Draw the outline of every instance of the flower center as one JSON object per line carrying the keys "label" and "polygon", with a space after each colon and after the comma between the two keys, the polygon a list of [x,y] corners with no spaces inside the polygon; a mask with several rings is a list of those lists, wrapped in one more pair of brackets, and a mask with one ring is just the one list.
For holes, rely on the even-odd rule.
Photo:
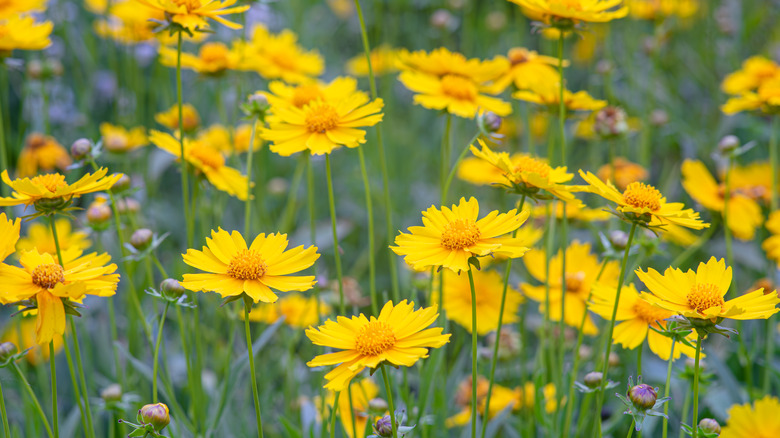
{"label": "flower center", "polygon": [[292,71],[296,71],[296,63],[294,57],[289,54],[285,52],[275,51],[275,52],[267,54],[268,58],[275,64],[283,70]]}
{"label": "flower center", "polygon": [[514,173],[519,173],[526,172],[538,174],[544,178],[548,178],[552,169],[548,164],[541,160],[528,156],[520,156],[515,163]]}
{"label": "flower center", "polygon": [[702,313],[706,310],[713,307],[718,306],[722,307],[724,304],[724,300],[721,294],[719,287],[710,283],[696,283],[687,295],[688,305],[700,313]]}
{"label": "flower center", "polygon": [[445,75],[441,80],[442,92],[446,95],[459,100],[465,100],[472,101],[476,98],[478,91],[474,83],[470,80],[460,76],[449,74],[451,75]]}
{"label": "flower center", "polygon": [[640,299],[635,302],[633,309],[638,318],[649,324],[666,319],[670,316],[670,312],[658,308],[645,301]]}
{"label": "flower center", "polygon": [[248,249],[244,249],[238,251],[229,263],[227,271],[227,275],[240,280],[256,280],[262,277],[267,272],[267,266],[264,260],[258,252]]}
{"label": "flower center", "polygon": [[189,13],[190,12],[201,7],[202,6],[200,0],[173,0],[176,5],[179,6],[185,6],[185,7]]}
{"label": "flower center", "polygon": [[63,187],[67,187],[67,183],[65,181],[65,176],[57,173],[53,174],[49,174],[41,175],[34,177],[31,181],[36,185],[40,185],[44,186],[47,190],[53,193],[58,189]]}
{"label": "flower center", "polygon": [[585,277],[585,272],[580,271],[573,273],[566,273],[565,278],[565,283],[566,291],[572,293],[577,293],[582,290]]}
{"label": "flower center", "polygon": [[226,65],[229,51],[225,45],[221,43],[206,43],[201,48],[199,52],[199,56],[204,62],[222,65]]}
{"label": "flower center", "polygon": [[511,48],[508,53],[508,57],[510,62],[513,66],[527,62],[530,60],[530,53],[527,49],[523,48]]}
{"label": "flower center", "polygon": [[52,263],[54,264],[43,264],[36,266],[31,275],[33,283],[42,288],[51,289],[55,287],[57,283],[64,283],[64,270],[62,266]]}
{"label": "flower center", "polygon": [[660,210],[662,194],[654,187],[640,182],[632,182],[627,187],[623,194],[625,203],[637,208],[647,208],[652,211]]}
{"label": "flower center", "polygon": [[224,166],[225,160],[221,153],[208,147],[192,147],[190,150],[190,154],[195,158],[202,162],[204,165],[214,169],[218,169]]}
{"label": "flower center", "polygon": [[355,348],[361,355],[368,356],[373,356],[378,355],[392,348],[396,342],[396,338],[394,332],[388,324],[382,321],[374,320],[361,328],[356,338]]}
{"label": "flower center", "polygon": [[301,108],[306,105],[315,100],[323,97],[318,85],[303,85],[296,87],[293,93],[292,102],[295,107]]}
{"label": "flower center", "polygon": [[329,130],[336,128],[338,126],[339,116],[335,109],[331,105],[320,102],[319,104],[310,106],[305,118],[305,126],[308,131],[312,133],[324,133]]}
{"label": "flower center", "polygon": [[447,224],[444,229],[441,239],[441,245],[448,250],[457,250],[465,248],[474,244],[479,240],[481,233],[475,221],[467,219],[458,219]]}

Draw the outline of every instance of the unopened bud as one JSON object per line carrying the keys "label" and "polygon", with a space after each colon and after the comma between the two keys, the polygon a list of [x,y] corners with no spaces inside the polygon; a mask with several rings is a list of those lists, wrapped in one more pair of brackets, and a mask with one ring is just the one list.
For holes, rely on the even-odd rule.
{"label": "unopened bud", "polygon": [[251,95],[250,95],[248,99],[249,103],[255,105],[262,106],[264,107],[269,105],[269,103],[267,97],[262,93],[258,92]]}
{"label": "unopened bud", "polygon": [[169,409],[164,403],[157,403],[155,404],[149,404],[142,407],[138,412],[138,422],[145,424],[151,424],[157,432],[161,432],[170,422]]}
{"label": "unopened bud", "polygon": [[0,364],[5,362],[18,352],[18,348],[14,343],[10,342],[4,342],[0,344]]}
{"label": "unopened bud", "polygon": [[117,191],[123,191],[128,189],[131,185],[132,181],[130,177],[126,174],[123,174],[114,184],[112,187],[112,190]]}
{"label": "unopened bud", "polygon": [[82,138],[75,141],[71,146],[70,150],[71,154],[74,159],[79,160],[84,158],[88,156],[91,151],[92,147],[92,142],[86,138]]}
{"label": "unopened bud", "polygon": [[628,397],[634,405],[636,407],[643,410],[652,409],[656,403],[657,397],[657,391],[649,385],[643,383],[634,386],[629,389],[627,393]]}
{"label": "unopened bud", "polygon": [[669,122],[669,117],[666,111],[661,109],[657,109],[652,111],[650,118],[652,125],[657,126],[663,126]]}
{"label": "unopened bud", "polygon": [[490,30],[496,32],[501,30],[505,28],[507,24],[507,18],[506,14],[502,11],[493,11],[488,13],[485,19],[486,27]]}
{"label": "unopened bud", "polygon": [[430,22],[431,26],[438,29],[443,30],[449,29],[453,27],[455,18],[450,12],[444,9],[438,9],[431,15]]}
{"label": "unopened bud", "polygon": [[106,402],[115,402],[121,400],[123,394],[122,389],[120,385],[115,383],[108,386],[102,390],[100,394],[102,399]]}
{"label": "unopened bud", "polygon": [[600,372],[591,372],[586,374],[584,378],[584,384],[589,388],[593,389],[597,388],[602,385],[603,378],[603,374]]}
{"label": "unopened bud", "polygon": [[610,106],[602,109],[596,113],[594,125],[594,129],[598,135],[605,138],[609,138],[619,136],[627,133],[629,129],[627,116],[625,112],[622,108]]}
{"label": "unopened bud", "polygon": [[140,204],[135,199],[131,198],[125,198],[117,201],[117,209],[120,214],[133,213],[140,211]]}
{"label": "unopened bud", "polygon": [[393,436],[393,427],[390,415],[386,415],[379,419],[378,419],[374,426],[376,433],[381,437],[389,437]]}
{"label": "unopened bud", "polygon": [[628,235],[624,231],[618,230],[614,230],[609,233],[609,239],[610,243],[615,247],[613,248],[620,250],[625,249],[628,243]]}
{"label": "unopened bud", "polygon": [[608,75],[613,71],[614,67],[611,61],[604,59],[605,60],[600,60],[596,65],[596,72],[602,75]]}
{"label": "unopened bud", "polygon": [[610,367],[616,367],[621,364],[620,363],[620,359],[618,355],[614,352],[611,352],[609,358],[609,363]]}
{"label": "unopened bud", "polygon": [[130,239],[130,243],[135,249],[140,250],[146,249],[152,241],[153,237],[153,232],[146,228],[142,228],[135,231],[132,235]]}
{"label": "unopened bud", "polygon": [[37,80],[42,78],[44,74],[44,66],[43,62],[39,60],[34,59],[27,62],[27,72],[28,76],[32,79]]}
{"label": "unopened bud", "polygon": [[488,111],[481,115],[481,123],[484,129],[488,132],[492,133],[496,132],[501,128],[502,122],[502,118],[496,114],[490,111]]}
{"label": "unopened bud", "polygon": [[388,408],[388,402],[381,398],[374,398],[369,401],[368,405],[368,409],[370,412],[374,412],[380,415],[385,413]]}
{"label": "unopened bud", "polygon": [[182,286],[181,286],[180,282],[172,278],[167,278],[161,282],[160,287],[162,294],[167,298],[173,299],[177,299],[181,297],[187,290]]}
{"label": "unopened bud", "polygon": [[718,144],[718,152],[723,155],[727,155],[737,149],[740,145],[740,141],[736,136],[732,135],[728,135],[723,137]]}
{"label": "unopened bud", "polygon": [[721,427],[719,423],[715,419],[709,418],[705,418],[700,421],[698,425],[701,429],[703,431],[707,433],[714,434],[721,434]]}
{"label": "unopened bud", "polygon": [[45,67],[46,73],[51,76],[60,76],[63,74],[64,70],[62,63],[57,59],[53,58],[46,59]]}
{"label": "unopened bud", "polygon": [[86,214],[87,219],[92,226],[105,224],[112,216],[112,211],[110,206],[107,203],[95,202],[88,207]]}

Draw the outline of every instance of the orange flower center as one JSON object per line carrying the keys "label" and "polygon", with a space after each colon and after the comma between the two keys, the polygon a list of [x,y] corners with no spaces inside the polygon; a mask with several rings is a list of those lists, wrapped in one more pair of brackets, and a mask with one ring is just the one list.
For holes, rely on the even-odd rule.
{"label": "orange flower center", "polygon": [[206,63],[225,65],[227,61],[229,50],[223,43],[206,43],[200,48],[199,55],[200,59]]}
{"label": "orange flower center", "polygon": [[31,275],[33,284],[45,289],[51,289],[55,287],[57,283],[64,283],[65,280],[63,267],[58,264],[43,264],[36,266]]}
{"label": "orange flower center", "polygon": [[295,107],[301,108],[311,102],[319,98],[323,97],[318,85],[313,84],[311,85],[303,85],[296,87],[293,93],[292,102]]}
{"label": "orange flower center", "polygon": [[322,104],[311,107],[305,118],[305,126],[308,131],[312,133],[325,133],[326,131],[334,129],[338,126],[339,116],[335,108],[330,105],[325,103],[320,103]]}
{"label": "orange flower center", "polygon": [[521,156],[515,163],[514,172],[519,173],[526,172],[538,174],[544,178],[548,178],[552,168],[548,164],[541,160],[528,156]]}
{"label": "orange flower center", "polygon": [[638,318],[649,324],[668,318],[671,314],[669,312],[656,307],[641,299],[636,301],[633,307],[633,310],[636,314]]}
{"label": "orange flower center", "polygon": [[460,76],[449,74],[451,75],[445,75],[441,80],[442,92],[446,95],[461,100],[473,101],[479,93],[474,83],[470,80]]}
{"label": "orange flower center", "polygon": [[513,48],[509,50],[508,55],[509,60],[512,65],[516,65],[524,63],[530,61],[530,53],[527,49],[523,48]]}
{"label": "orange flower center", "polygon": [[53,193],[58,189],[63,187],[67,187],[67,183],[65,181],[65,176],[57,173],[41,175],[32,178],[33,184],[38,185],[44,186],[47,190]]}
{"label": "orange flower center", "polygon": [[632,182],[627,187],[623,194],[625,203],[637,208],[647,208],[653,211],[660,210],[662,194],[655,187],[639,182]]}
{"label": "orange flower center", "polygon": [[565,278],[565,282],[566,292],[573,293],[577,293],[582,290],[585,278],[585,272],[580,271],[573,273],[566,273]]}
{"label": "orange flower center", "polygon": [[185,6],[185,7],[189,13],[190,12],[201,7],[202,6],[200,1],[198,0],[173,0],[176,5],[179,6]]}
{"label": "orange flower center", "polygon": [[725,303],[719,287],[716,285],[709,283],[696,283],[687,295],[687,302],[690,307],[700,313],[701,313],[710,308],[718,306],[722,308]]}
{"label": "orange flower center", "polygon": [[221,153],[208,147],[192,147],[189,151],[192,157],[197,159],[202,162],[206,166],[215,169],[219,169],[225,165],[225,160]]}
{"label": "orange flower center", "polygon": [[264,260],[258,252],[250,249],[241,249],[233,257],[230,262],[227,269],[227,275],[240,280],[258,280],[265,274],[268,268]]}
{"label": "orange flower center", "polygon": [[480,230],[474,221],[469,219],[458,219],[447,224],[444,229],[441,239],[441,245],[448,250],[459,250],[475,244],[479,239],[481,234]]}
{"label": "orange flower center", "polygon": [[297,71],[297,66],[294,57],[287,53],[279,51],[275,51],[266,55],[272,62],[283,70],[292,71]]}
{"label": "orange flower center", "polygon": [[386,323],[382,321],[374,320],[361,328],[356,338],[355,344],[355,348],[361,355],[368,356],[373,356],[378,355],[392,348],[396,342],[396,337],[391,327]]}

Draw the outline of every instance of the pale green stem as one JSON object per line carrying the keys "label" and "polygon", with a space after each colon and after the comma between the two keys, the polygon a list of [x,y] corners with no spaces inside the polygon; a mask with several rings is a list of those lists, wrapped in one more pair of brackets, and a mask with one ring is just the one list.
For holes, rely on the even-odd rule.
{"label": "pale green stem", "polygon": [[397,438],[397,425],[395,417],[395,411],[393,398],[392,391],[392,387],[390,383],[389,377],[384,365],[380,366],[387,395],[388,399],[388,404],[390,413],[392,434],[393,438]]}
{"label": "pale green stem", "polygon": [[332,180],[332,176],[330,160],[330,155],[326,153],[326,172],[328,188],[328,192],[329,206],[332,225],[333,242],[335,262],[339,294],[339,308],[341,316],[346,314],[345,308],[341,261],[338,238],[337,227],[337,223],[334,194]]}
{"label": "pale green stem", "polygon": [[[0,382],[0,414],[2,415],[2,419],[4,432],[5,437],[11,438],[10,427],[8,421],[7,414],[2,389],[2,385]],[[1,116],[0,119],[1,121]]]}
{"label": "pale green stem", "polygon": [[444,206],[446,202],[450,186],[453,180],[458,167],[461,161],[463,160],[470,149],[471,145],[480,137],[481,133],[477,132],[472,138],[461,152],[456,161],[451,168],[446,178],[445,183],[442,190],[442,206]]}
{"label": "pale green stem", "polygon": [[330,422],[330,437],[335,438],[336,422],[336,415],[338,408],[338,403],[341,392],[336,392],[332,408]]}
{"label": "pale green stem", "polygon": [[[474,282],[471,266],[469,267],[468,274],[470,288],[471,292],[472,315],[472,353],[472,395],[471,406],[472,410],[471,427],[471,437],[476,438],[477,410],[478,412],[477,395],[477,384],[478,380],[477,365],[477,339],[478,341],[477,325],[476,294]],[[498,344],[498,339],[496,341]]]}
{"label": "pale green stem", "polygon": [[374,228],[373,211],[371,189],[365,162],[365,155],[362,147],[358,147],[358,152],[362,178],[364,186],[366,207],[368,223],[368,228],[369,256],[368,260],[369,266],[369,280],[370,278],[369,288],[372,312],[375,315],[379,315],[376,292],[376,272],[375,249]]}
{"label": "pale green stem", "polygon": [[160,321],[155,345],[153,363],[152,385],[153,385],[152,391],[153,399],[153,403],[158,403],[157,378],[159,360],[159,350],[161,343],[163,335],[163,329],[169,306],[170,306],[170,301],[166,301],[166,304],[163,311]]}
{"label": "pale green stem", "polygon": [[82,394],[84,398],[84,409],[87,423],[86,423],[85,427],[88,431],[88,436],[94,438],[95,435],[91,410],[88,393],[88,389],[86,383],[86,379],[83,367],[78,338],[78,335],[75,323],[72,316],[69,316],[74,349],[74,355],[79,376]]}
{"label": "pale green stem", "polygon": [[695,358],[694,378],[693,387],[693,420],[691,425],[693,430],[692,438],[697,438],[698,434],[698,399],[700,366],[699,368],[702,338],[699,334],[697,338]]}
{"label": "pale green stem", "polygon": [[[670,355],[667,366],[667,373],[665,386],[664,391],[664,398],[669,397],[670,393],[671,374],[672,372],[674,357],[674,353],[676,341],[677,340],[673,339],[671,348]],[[669,406],[672,402],[668,402],[664,404],[664,412],[663,423],[662,428],[663,434],[662,438],[667,438],[668,434],[668,412]]]}
{"label": "pale green stem", "polygon": [[245,333],[246,337],[252,388],[254,400],[257,428],[259,438],[263,437],[262,421],[256,375],[252,344],[252,339],[250,327],[249,316],[250,308],[244,303],[244,317]]}
{"label": "pale green stem", "polygon": [[[770,208],[772,212],[777,211],[778,207],[778,196],[777,189],[779,168],[778,170],[777,147],[778,116],[773,116],[770,128],[770,141],[769,145],[771,172],[772,175],[770,195]],[[772,359],[774,358],[775,342],[775,326],[774,317],[770,316],[767,320],[766,325],[765,344],[765,359],[762,389],[765,395],[770,394],[771,389]],[[776,270],[775,264],[770,264],[772,273]]]}
{"label": "pale green stem", "polygon": [[441,194],[442,195],[441,204],[444,205],[446,201],[444,191],[446,184],[446,180],[450,167],[449,163],[450,159],[450,136],[452,121],[451,115],[447,112],[444,131],[442,138],[440,156],[441,161],[440,166],[440,187],[442,191]]}
{"label": "pale green stem", "polygon": [[[58,436],[58,428],[57,430],[57,434],[54,434],[41,405],[32,388],[19,367],[15,362],[12,362],[12,366],[15,370],[33,403],[50,438],[54,438]],[[57,421],[56,394],[56,372],[52,374],[53,378],[52,385],[52,390],[54,410],[53,418]],[[50,362],[54,363],[53,347],[53,343],[50,343]],[[54,371],[54,367],[52,364],[52,371]]]}
{"label": "pale green stem", "polygon": [[258,117],[253,117],[252,129],[247,157],[247,197],[245,201],[244,232],[244,238],[249,239],[251,228],[252,187],[253,183],[252,179],[253,163],[252,165],[255,139],[255,134],[257,127]]}
{"label": "pale green stem", "polygon": [[182,198],[185,217],[187,240],[187,246],[192,247],[193,235],[194,229],[192,219],[190,214],[189,203],[188,168],[185,152],[185,143],[183,121],[183,107],[182,90],[181,69],[182,37],[182,31],[178,31],[176,77],[178,113],[179,143],[180,143],[181,169]]}

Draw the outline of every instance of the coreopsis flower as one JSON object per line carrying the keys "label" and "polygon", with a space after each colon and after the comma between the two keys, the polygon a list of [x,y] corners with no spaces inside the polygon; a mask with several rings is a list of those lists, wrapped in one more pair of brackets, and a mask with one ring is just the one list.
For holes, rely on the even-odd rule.
{"label": "coreopsis flower", "polygon": [[744,93],[757,90],[762,83],[773,80],[780,77],[780,66],[774,61],[762,56],[754,56],[749,58],[742,63],[742,68],[726,76],[721,84],[721,88],[724,93],[731,95],[740,95]]}
{"label": "coreopsis flower", "polygon": [[609,181],[614,183],[619,190],[625,190],[630,183],[644,181],[650,176],[645,168],[622,157],[616,157],[613,161],[600,167],[597,172],[597,176],[603,181]]}
{"label": "coreopsis flower", "polygon": [[780,267],[780,211],[773,211],[769,216],[765,224],[765,226],[770,233],[770,236],[762,243],[762,247],[766,253],[767,258],[776,262]]}
{"label": "coreopsis flower", "polygon": [[543,160],[529,155],[519,154],[511,156],[506,152],[494,152],[480,139],[481,150],[472,145],[470,149],[475,156],[484,160],[500,170],[504,178],[503,185],[534,198],[539,198],[538,191],[542,190],[563,201],[576,204],[580,204],[569,187],[564,184],[575,176],[567,172],[567,167],[557,167],[553,168]]}
{"label": "coreopsis flower", "polygon": [[241,13],[249,9],[248,5],[232,7],[238,0],[135,0],[138,2],[158,11],[164,12],[168,20],[179,25],[188,31],[195,31],[204,30],[209,28],[209,22],[205,19],[209,18],[231,29],[242,29],[241,25],[227,20],[222,16],[232,14]]}
{"label": "coreopsis flower", "polygon": [[478,220],[479,210],[478,201],[472,197],[468,201],[464,198],[450,208],[444,207],[440,210],[433,206],[423,212],[423,226],[408,227],[409,234],[401,233],[395,239],[395,245],[390,248],[397,254],[405,257],[405,261],[416,270],[424,270],[433,267],[444,267],[456,272],[469,270],[469,257],[481,257],[494,254],[511,258],[522,257],[528,250],[523,240],[506,235],[520,227],[527,220],[528,212],[517,212],[516,208],[506,213],[492,212]]}
{"label": "coreopsis flower", "polygon": [[726,114],[730,115],[746,111],[755,111],[759,110],[763,113],[768,114],[777,114],[780,110],[780,76],[768,81],[761,83],[755,92],[749,91],[735,97],[730,98],[725,104],[721,106],[721,111]]}
{"label": "coreopsis flower", "polygon": [[[248,186],[249,182],[247,177],[234,168],[225,165],[225,158],[220,151],[197,141],[185,139],[185,159],[216,188],[229,194],[241,200],[246,200],[250,195]],[[172,135],[152,130],[149,137],[150,142],[156,146],[181,159],[181,146],[179,140]]]}
{"label": "coreopsis flower", "polygon": [[[113,2],[108,9],[108,13],[100,12],[99,15],[105,15],[106,19],[95,20],[93,27],[98,35],[105,38],[110,38],[122,44],[130,45],[154,40],[156,35],[160,36],[161,33],[155,33],[155,28],[159,26],[158,22],[166,20],[164,11],[149,7],[134,0],[121,0]],[[199,33],[195,36],[206,35],[205,33]]]}
{"label": "coreopsis flower", "polygon": [[8,0],[0,4],[0,20],[17,17],[23,14],[37,12],[41,12],[45,10],[47,5],[46,4],[48,0]]}
{"label": "coreopsis flower", "polygon": [[269,92],[260,92],[267,100],[273,110],[280,108],[294,107],[300,109],[313,102],[319,99],[325,102],[335,103],[356,93],[361,93],[357,87],[357,82],[354,78],[348,77],[337,77],[329,83],[325,83],[317,81],[312,81],[295,85],[289,85],[279,81],[274,81],[269,84]]}
{"label": "coreopsis flower", "polygon": [[125,153],[142,147],[148,145],[148,139],[145,128],[140,126],[129,129],[105,122],[100,124],[100,132],[103,146],[106,150],[117,153]]}
{"label": "coreopsis flower", "polygon": [[316,51],[308,51],[297,44],[297,34],[289,30],[284,30],[278,34],[273,34],[265,27],[257,24],[253,29],[252,37],[248,42],[245,48],[243,68],[255,71],[266,79],[271,80],[280,79],[287,83],[303,83],[308,82],[321,75],[324,70],[324,62],[322,56]]}
{"label": "coreopsis flower", "polygon": [[679,269],[670,267],[665,270],[663,275],[651,268],[646,273],[640,269],[636,270],[637,276],[645,285],[649,292],[641,295],[643,299],[660,308],[693,320],[710,320],[715,322],[723,318],[743,320],[758,319],[766,319],[778,311],[777,305],[780,301],[776,291],[766,292],[761,288],[727,301],[724,298],[729,289],[732,279],[732,267],[727,268],[723,259],[717,260],[713,257],[706,263],[700,263],[696,270],[683,271]]}
{"label": "coreopsis flower", "polygon": [[370,101],[365,93],[357,92],[337,102],[328,102],[319,98],[299,108],[293,107],[271,107],[273,117],[269,119],[269,127],[262,129],[262,138],[272,142],[270,150],[282,156],[289,156],[295,153],[307,150],[314,155],[328,154],[342,146],[354,148],[365,142],[366,131],[357,128],[377,125],[383,117],[382,109],[384,104],[381,98]]}
{"label": "coreopsis flower", "polygon": [[622,0],[568,0],[564,1],[558,0],[507,0],[520,6],[524,14],[535,20],[539,20],[554,27],[566,29],[582,22],[606,22],[625,17],[629,11],[628,6],[624,5]]}
{"label": "coreopsis flower", "polygon": [[[46,253],[56,256],[56,246],[50,226],[35,222],[30,224],[27,229],[27,235],[19,239],[16,248],[17,252],[30,251],[34,249],[41,253]],[[63,218],[55,219],[55,226],[59,242],[62,248],[73,248],[84,250],[90,247],[91,243],[88,237],[88,233],[84,231],[73,231],[70,220]]]}
{"label": "coreopsis flower", "polygon": [[[20,351],[30,350],[24,356],[27,362],[33,366],[49,361],[50,351],[48,345],[39,345],[36,341],[35,329],[37,317],[33,316],[22,316],[18,323],[7,324],[1,337],[0,342],[10,342],[18,346]],[[63,336],[56,335],[53,340],[55,356],[63,349]]]}
{"label": "coreopsis flower", "polygon": [[[248,152],[252,134],[252,124],[242,124],[234,129],[230,129],[220,124],[216,124],[198,133],[196,141],[201,144],[212,148],[228,155],[238,153],[243,153]],[[253,150],[257,151],[261,146],[260,134],[258,129],[255,136]]]}
{"label": "coreopsis flower", "polygon": [[[370,54],[371,66],[374,75],[379,76],[391,73],[397,72],[398,68],[399,50],[394,49],[387,45],[381,45],[371,50]],[[368,76],[368,62],[362,53],[348,60],[345,67],[347,73],[354,76]]]}
{"label": "coreopsis flower", "polygon": [[106,176],[108,169],[100,168],[92,174],[87,174],[72,184],[67,183],[64,175],[57,173],[39,175],[32,178],[26,178],[10,180],[7,170],[2,171],[2,181],[14,190],[9,197],[0,197],[0,206],[23,205],[27,206],[35,204],[36,208],[43,209],[67,207],[73,199],[88,193],[109,190],[124,174],[114,174]]}
{"label": "coreopsis flower", "polygon": [[682,185],[688,194],[696,201],[706,208],[721,214],[726,213],[727,225],[735,237],[742,240],[752,240],[755,235],[756,229],[762,225],[764,220],[760,205],[755,200],[732,187],[729,196],[728,204],[726,204],[724,196],[726,184],[718,183],[702,162],[697,160],[684,160],[682,167]]}
{"label": "coreopsis flower", "polygon": [[[543,284],[538,286],[527,283],[520,284],[523,294],[535,301],[539,302],[541,310],[549,315],[551,321],[561,321],[561,302],[565,296],[565,304],[563,321],[568,325],[579,329],[585,314],[587,301],[601,269],[602,264],[596,255],[591,253],[591,244],[575,241],[566,249],[565,284],[563,284],[563,270],[562,255],[560,251],[550,259],[549,272],[545,268],[546,252],[542,250],[534,250],[525,255],[524,263],[531,276]],[[603,285],[616,286],[619,272],[619,263],[615,261],[606,262],[598,282]],[[587,314],[582,332],[588,335],[595,335],[598,331],[591,317]],[[547,294],[545,283],[549,284],[549,309],[546,308]]]}
{"label": "coreopsis flower", "polygon": [[[651,329],[653,328],[663,331],[667,325],[666,319],[673,316],[672,312],[654,306],[641,298],[633,282],[622,288],[615,319],[621,322],[615,325],[613,333],[613,343],[620,344],[623,348],[630,349],[641,348],[646,338],[651,351],[664,361],[669,361],[672,347],[672,339]],[[593,288],[590,310],[608,320],[612,317],[615,304],[616,288],[595,284]],[[682,352],[689,357],[695,357],[695,350],[679,341],[674,347],[674,359],[679,358]]]}
{"label": "coreopsis flower", "polygon": [[[181,53],[181,68],[194,70],[195,72],[207,75],[218,75],[228,70],[232,70],[237,69],[242,61],[242,53],[234,47],[230,48],[222,42],[207,42],[202,45],[199,50],[197,55],[184,52]],[[170,67],[176,67],[178,53],[176,49],[164,46],[159,47],[160,64]]]}
{"label": "coreopsis flower", "polygon": [[[174,104],[172,107],[165,111],[155,115],[155,121],[160,124],[173,131],[179,130],[179,112],[178,105]],[[194,131],[200,124],[200,117],[198,111],[190,104],[182,104],[182,120],[183,130],[186,132]]]}
{"label": "coreopsis flower", "polygon": [[461,54],[451,52],[445,48],[439,48],[430,53],[420,51],[412,53],[402,52],[399,56],[399,65],[401,72],[399,79],[407,88],[416,93],[413,102],[429,109],[442,110],[464,118],[474,118],[480,109],[492,112],[500,116],[505,116],[511,113],[511,104],[493,96],[504,90],[497,88],[495,83],[509,68],[509,62],[504,57],[497,57],[491,60],[468,59]]}
{"label": "coreopsis flower", "polygon": [[[336,413],[339,418],[345,432],[349,438],[364,438],[367,425],[371,419],[369,413],[369,402],[379,395],[379,388],[371,379],[368,378],[349,384],[349,391],[342,391],[339,397],[337,409]],[[333,410],[336,397],[336,391],[329,391],[326,396],[325,401],[328,407]]]}
{"label": "coreopsis flower", "polygon": [[[477,386],[477,411],[481,416],[486,417],[486,421],[493,418],[505,410],[518,411],[522,405],[523,391],[521,387],[511,388],[496,384],[493,384],[489,408],[486,416],[485,409],[487,405],[487,395],[489,383],[486,378],[479,376]],[[472,407],[471,409],[472,379],[470,377],[459,384],[456,396],[456,401],[463,407],[457,414],[447,419],[445,423],[447,427],[452,427],[463,426],[469,423],[471,419]]]}
{"label": "coreopsis flower", "polygon": [[[552,112],[557,112],[559,108],[560,96],[560,83],[550,82],[534,82],[529,89],[515,91],[512,95],[513,98],[520,100],[542,105]],[[595,111],[607,106],[607,101],[595,99],[585,91],[574,92],[564,89],[563,96],[564,106],[567,111]]]}
{"label": "coreopsis flower", "polygon": [[744,438],[769,437],[780,436],[780,401],[777,397],[766,395],[762,399],[754,401],[752,405],[748,403],[741,405],[733,405],[728,411],[728,417],[726,425],[721,428],[719,438]]}
{"label": "coreopsis flower", "polygon": [[647,20],[655,20],[675,16],[683,19],[687,19],[693,17],[698,12],[700,7],[699,0],[626,0],[632,18]]}
{"label": "coreopsis flower", "polygon": [[6,18],[0,20],[0,54],[18,49],[21,50],[42,50],[46,48],[51,44],[50,35],[53,29],[53,25],[51,21],[36,22],[33,17],[14,14]]}
{"label": "coreopsis flower", "polygon": [[[507,180],[505,176],[505,172],[490,162],[478,157],[466,157],[458,163],[457,173],[457,177],[462,180],[475,185],[483,185],[506,184]],[[513,155],[509,157],[510,162],[516,157]]]}
{"label": "coreopsis flower", "polygon": [[[541,55],[535,51],[520,47],[516,47],[509,50],[507,57],[510,63],[510,68],[497,83],[504,86],[502,89],[511,83],[516,89],[520,90],[533,88],[535,84],[541,82],[556,83],[560,83],[560,76],[558,70],[559,61],[557,58]],[[569,61],[565,60],[563,62],[564,67],[569,66]]]}
{"label": "coreopsis flower", "polygon": [[28,136],[18,158],[17,171],[18,177],[22,178],[27,177],[32,177],[41,172],[47,173],[58,170],[63,171],[73,163],[66,148],[61,145],[57,140],[50,136],[37,133],[33,133]]}
{"label": "coreopsis flower", "polygon": [[[758,161],[743,165],[733,165],[730,170],[730,184],[733,190],[742,194],[760,203],[769,204],[772,191],[772,167],[770,163],[763,161]],[[725,176],[725,172],[721,172],[720,179],[724,180]]]}
{"label": "coreopsis flower", "polygon": [[207,245],[200,250],[188,249],[183,258],[186,264],[206,273],[184,274],[181,284],[184,288],[194,291],[210,291],[218,293],[223,297],[234,297],[246,294],[255,302],[274,303],[278,298],[272,289],[284,292],[310,290],[316,282],[313,276],[295,276],[289,275],[307,269],[319,258],[316,247],[312,246],[304,249],[303,245],[287,250],[288,243],[287,234],[259,234],[248,247],[242,235],[237,230],[230,233],[221,229],[211,231],[211,238],[206,238]]}
{"label": "coreopsis flower", "polygon": [[442,328],[426,328],[435,322],[438,315],[436,306],[414,310],[414,303],[404,300],[395,305],[390,301],[383,306],[378,317],[354,316],[350,318],[338,316],[336,321],[328,320],[317,328],[310,327],[305,332],[314,345],[331,347],[342,351],[317,356],[306,364],[310,367],[339,365],[325,376],[327,383],[324,387],[336,391],[341,391],[347,388],[350,381],[366,367],[374,369],[386,362],[394,366],[412,366],[420,359],[428,357],[428,348],[437,348],[449,342],[451,334],[442,334]]}
{"label": "coreopsis flower", "polygon": [[639,182],[630,183],[622,193],[610,182],[604,182],[591,172],[585,173],[580,169],[579,174],[589,185],[585,189],[617,204],[616,211],[622,214],[624,218],[633,222],[638,221],[644,226],[651,227],[662,227],[667,224],[673,224],[694,229],[702,229],[710,226],[699,219],[699,214],[691,209],[684,209],[683,203],[668,203],[661,193],[653,186]]}
{"label": "coreopsis flower", "polygon": [[[476,294],[477,334],[484,335],[497,329],[504,283],[502,275],[493,270],[480,270],[473,273]],[[459,275],[452,271],[448,270],[444,273],[443,294],[443,309],[446,313],[447,318],[462,326],[470,333],[472,332],[472,301],[470,285],[468,277],[464,275]],[[524,300],[522,295],[510,286],[506,293],[506,300],[503,312],[503,324],[510,324],[518,321],[517,309]],[[440,305],[441,301],[436,293],[433,300],[435,304]],[[438,291],[438,287],[434,287],[434,291]]]}
{"label": "coreopsis flower", "polygon": [[[565,205],[566,209],[566,216],[568,221],[594,222],[607,220],[612,217],[610,213],[601,209],[590,209],[581,204],[573,203],[569,203]],[[548,208],[549,204],[545,205],[537,205],[532,208],[529,206],[531,213],[531,217],[539,221],[546,221],[548,217]],[[552,213],[555,218],[562,219],[563,217],[564,203],[555,203]]]}
{"label": "coreopsis flower", "polygon": [[284,323],[292,327],[302,329],[318,323],[321,316],[328,315],[332,310],[330,306],[324,303],[320,302],[318,307],[317,297],[305,297],[300,294],[294,293],[289,293],[275,303],[271,304],[263,303],[253,307],[250,311],[249,320],[255,322],[261,322],[269,324],[273,323],[281,317],[284,317]]}

